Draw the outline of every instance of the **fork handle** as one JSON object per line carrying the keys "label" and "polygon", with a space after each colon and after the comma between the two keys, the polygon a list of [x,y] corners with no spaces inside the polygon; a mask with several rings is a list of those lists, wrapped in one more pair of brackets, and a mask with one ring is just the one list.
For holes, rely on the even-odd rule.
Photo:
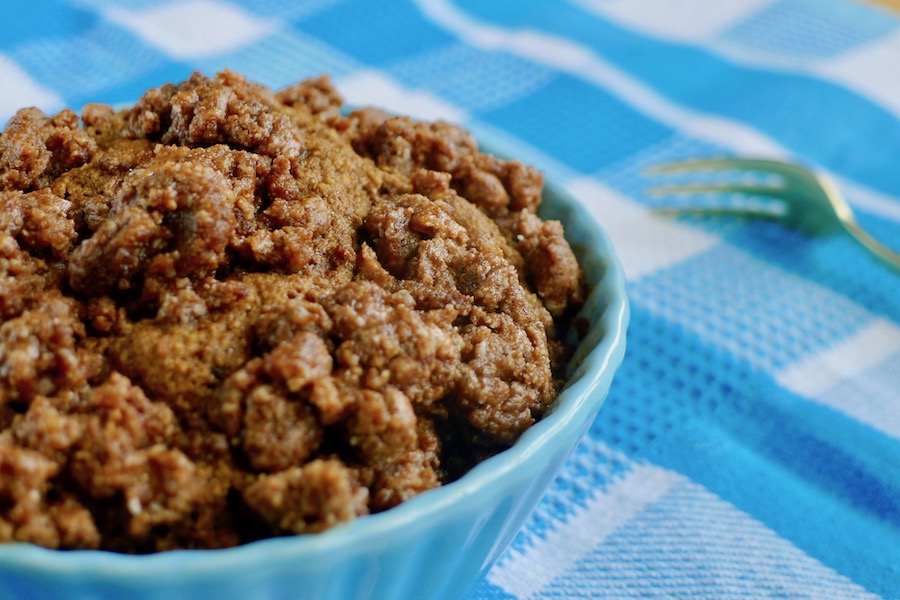
{"label": "fork handle", "polygon": [[881,243],[865,230],[852,218],[842,218],[841,222],[845,229],[862,245],[889,267],[895,271],[900,272],[900,254]]}

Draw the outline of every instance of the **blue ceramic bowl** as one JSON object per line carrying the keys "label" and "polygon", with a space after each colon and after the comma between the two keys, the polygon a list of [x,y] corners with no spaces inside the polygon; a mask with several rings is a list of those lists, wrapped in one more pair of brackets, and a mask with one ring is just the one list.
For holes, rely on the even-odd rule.
{"label": "blue ceramic bowl", "polygon": [[314,535],[269,539],[225,550],[175,551],[142,556],[123,555],[100,551],[56,551],[25,544],[0,545],[0,598],[100,598],[137,600],[187,598],[195,600],[234,598],[250,599],[291,598],[419,600],[462,597],[467,589],[484,575],[512,539],[600,410],[625,350],[625,332],[629,316],[623,274],[607,237],[581,205],[552,183],[546,186],[542,216],[561,220],[584,269],[592,291],[581,314],[591,325],[570,366],[568,382],[549,415],[525,432],[513,447],[483,462],[456,482],[424,493],[399,506]]}

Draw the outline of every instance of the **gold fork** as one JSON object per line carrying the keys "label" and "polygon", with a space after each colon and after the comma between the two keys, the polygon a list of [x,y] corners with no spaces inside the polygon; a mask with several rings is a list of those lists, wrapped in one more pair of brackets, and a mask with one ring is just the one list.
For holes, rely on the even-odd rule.
{"label": "gold fork", "polygon": [[647,171],[651,174],[659,174],[725,171],[744,171],[777,176],[778,181],[774,183],[695,183],[662,185],[651,188],[648,192],[654,196],[712,194],[736,194],[744,196],[762,196],[779,200],[780,205],[770,208],[727,205],[683,205],[662,207],[654,210],[668,214],[731,214],[778,219],[790,226],[810,235],[824,234],[842,230],[850,234],[853,238],[890,268],[900,273],[900,254],[881,243],[859,225],[850,207],[844,199],[832,179],[822,172],[813,171],[798,164],[769,159],[743,158],[721,158],[692,160],[652,166]]}

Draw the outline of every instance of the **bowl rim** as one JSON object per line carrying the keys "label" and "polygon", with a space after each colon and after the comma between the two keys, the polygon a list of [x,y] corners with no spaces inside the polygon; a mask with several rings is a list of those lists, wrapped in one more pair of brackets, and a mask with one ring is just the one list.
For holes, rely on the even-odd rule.
{"label": "bowl rim", "polygon": [[[555,401],[549,413],[523,433],[513,446],[479,463],[458,480],[420,494],[389,510],[355,519],[320,533],[269,538],[223,549],[175,550],[143,555],[131,555],[102,550],[56,550],[25,543],[0,544],[0,572],[69,574],[115,582],[135,576],[143,578],[165,577],[170,582],[173,578],[198,576],[233,568],[259,568],[321,556],[343,547],[364,548],[381,547],[386,532],[426,527],[430,516],[460,509],[466,497],[476,495],[491,487],[491,483],[520,469],[531,457],[545,449],[563,432],[579,430],[578,435],[588,426],[585,415],[597,415],[614,375],[624,357],[626,331],[630,316],[624,273],[609,238],[584,205],[558,184],[548,180],[544,184],[543,200],[562,204],[571,216],[571,222],[590,229],[590,252],[602,260],[603,268],[589,295],[598,295],[605,306],[592,328],[603,330],[602,337],[581,360],[576,371]],[[496,145],[479,139],[481,151],[502,156],[509,155]]]}

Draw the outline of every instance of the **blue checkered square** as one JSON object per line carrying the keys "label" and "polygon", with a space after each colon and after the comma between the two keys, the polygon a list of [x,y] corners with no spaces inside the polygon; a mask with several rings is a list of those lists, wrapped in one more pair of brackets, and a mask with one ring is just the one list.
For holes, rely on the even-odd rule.
{"label": "blue checkered square", "polygon": [[26,43],[17,47],[10,53],[11,57],[42,85],[57,92],[71,103],[81,103],[100,99],[98,94],[166,66],[168,61],[166,57],[119,27],[101,21],[94,27],[76,36],[57,37]]}
{"label": "blue checkered square", "polygon": [[572,76],[561,74],[530,94],[484,114],[481,119],[513,132],[529,143],[544,150],[572,168],[584,173],[589,173],[634,154],[668,137],[671,131],[664,126],[648,118],[621,100],[600,88]]}
{"label": "blue checkered square", "polygon": [[305,19],[347,0],[294,0],[290,1],[278,0],[242,0],[241,7],[262,17],[296,21]]}
{"label": "blue checkered square", "polygon": [[[822,59],[832,57],[879,38],[898,28],[897,22],[880,10],[866,6],[862,3],[854,4],[829,0],[779,0],[723,34],[723,39],[738,43],[751,49],[779,56],[800,59]],[[852,22],[853,27],[846,25]]]}
{"label": "blue checkered square", "polygon": [[550,69],[503,51],[488,51],[456,43],[394,65],[389,71],[399,80],[414,88],[426,88],[473,114],[486,112],[527,95],[540,88],[554,77],[554,72]]}
{"label": "blue checkered square", "polygon": [[[730,246],[722,245],[678,265],[635,282],[629,292],[634,301],[697,334],[705,340],[749,363],[773,372],[781,369],[852,335],[871,321],[873,315],[849,299],[807,280],[784,273],[770,273],[778,269]],[[785,251],[800,251],[800,246]]]}
{"label": "blue checkered square", "polygon": [[308,77],[326,73],[337,79],[359,68],[359,64],[355,60],[330,46],[315,38],[290,28],[286,28],[254,44],[224,55],[195,62],[194,66],[209,75],[226,68],[242,73],[252,80],[262,83],[275,89],[279,89]]}
{"label": "blue checkered square", "polygon": [[385,10],[381,3],[375,3],[362,0],[350,0],[304,19],[298,27],[311,35],[316,35],[343,52],[371,66],[384,66],[396,61],[424,53],[453,41],[452,37],[423,18],[415,7],[406,3],[393,5],[391,10]]}

